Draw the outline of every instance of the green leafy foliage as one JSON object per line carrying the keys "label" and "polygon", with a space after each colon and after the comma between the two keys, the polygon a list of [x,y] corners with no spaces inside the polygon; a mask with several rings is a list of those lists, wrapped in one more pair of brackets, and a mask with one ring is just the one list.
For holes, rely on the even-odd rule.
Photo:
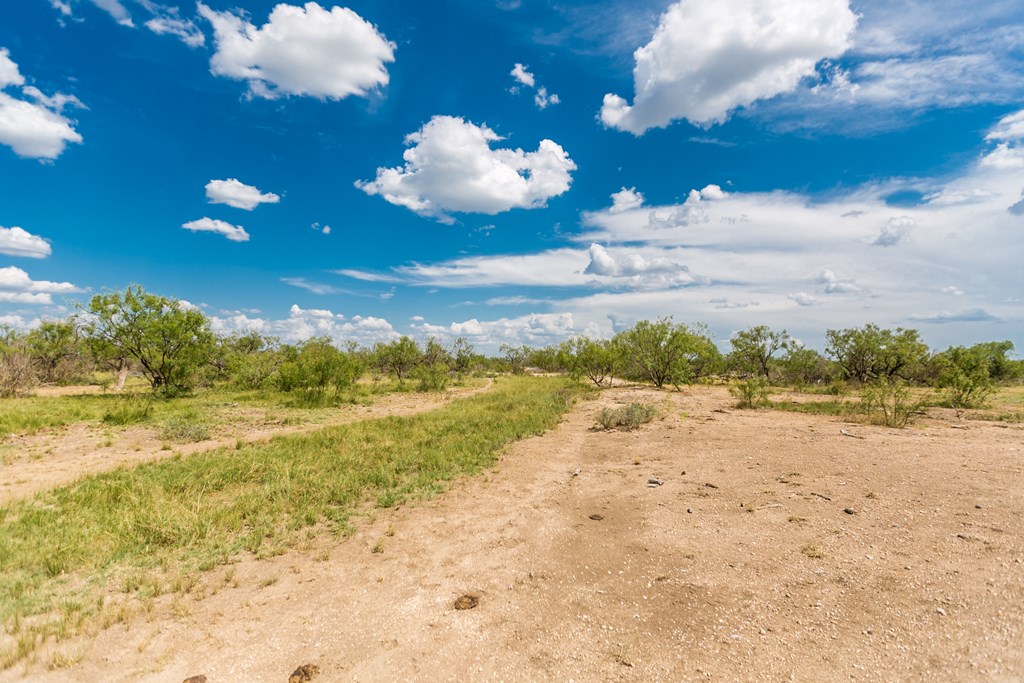
{"label": "green leafy foliage", "polygon": [[413,370],[422,362],[423,354],[413,339],[407,336],[403,336],[397,340],[389,343],[379,343],[374,347],[373,354],[377,367],[382,373],[394,376],[401,383],[410,376]]}
{"label": "green leafy foliage", "polygon": [[869,383],[881,379],[892,381],[897,378],[907,380],[914,379],[924,366],[928,358],[928,347],[920,340],[918,330],[898,328],[894,330],[882,329],[874,324],[868,324],[861,328],[851,328],[840,330],[827,330],[826,335],[827,340],[826,353],[833,358],[840,367],[845,378],[861,383]]}
{"label": "green leafy foliage", "polygon": [[861,406],[863,411],[870,418],[888,427],[903,428],[917,419],[923,412],[923,408],[927,401],[927,396],[915,396],[905,382],[899,379],[889,379],[883,377],[870,384],[863,387],[861,394]]}
{"label": "green leafy foliage", "polygon": [[276,377],[278,389],[283,392],[299,394],[302,402],[313,404],[321,403],[328,398],[335,399],[345,390],[353,386],[365,369],[361,360],[354,352],[345,352],[338,350],[326,336],[309,339],[296,347],[288,347],[283,350],[284,360],[278,369]]}
{"label": "green leafy foliage", "polygon": [[645,320],[637,322],[633,327],[618,334],[614,340],[619,344],[626,361],[625,368],[632,378],[649,380],[661,389],[666,383],[678,387],[683,384],[695,381],[712,370],[720,358],[720,354],[704,328],[700,325],[691,328],[683,324],[674,323],[671,318],[661,318],[654,322]]}
{"label": "green leafy foliage", "polygon": [[759,325],[737,332],[730,341],[732,348],[731,356],[740,371],[746,374],[760,374],[767,380],[771,379],[772,360],[777,353],[789,347],[792,343],[792,339],[785,330],[779,331],[772,331],[767,325]]}
{"label": "green leafy foliage", "polygon": [[199,370],[213,354],[214,339],[205,316],[199,311],[178,301],[146,292],[141,286],[133,285],[122,291],[93,296],[89,304],[83,328],[100,354],[109,358],[134,358],[155,391],[172,394],[191,389],[195,386]]}
{"label": "green leafy foliage", "polygon": [[943,389],[943,397],[947,405],[958,410],[983,407],[994,388],[994,383],[990,373],[992,366],[991,359],[981,344],[968,348],[962,346],[952,347],[935,357],[938,368],[938,386]]}
{"label": "green leafy foliage", "polygon": [[769,402],[769,382],[763,377],[758,376],[749,378],[729,387],[730,393],[738,399],[737,408],[750,409],[766,406]]}
{"label": "green leafy foliage", "polygon": [[595,340],[585,337],[575,337],[562,343],[558,351],[559,365],[567,370],[574,379],[585,377],[598,386],[602,386],[606,380],[610,383],[617,370],[622,367],[623,361],[622,344],[609,340]]}

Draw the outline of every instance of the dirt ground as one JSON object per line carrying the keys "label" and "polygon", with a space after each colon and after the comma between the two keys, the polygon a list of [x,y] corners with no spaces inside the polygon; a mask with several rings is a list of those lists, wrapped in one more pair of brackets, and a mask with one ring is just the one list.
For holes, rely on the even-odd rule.
{"label": "dirt ground", "polygon": [[[327,420],[310,424],[288,425],[266,420],[267,409],[238,406],[229,424],[219,426],[213,438],[193,443],[169,444],[161,438],[158,429],[148,426],[134,426],[113,431],[97,424],[74,424],[29,435],[12,435],[0,441],[6,452],[0,460],[0,504],[73,481],[81,476],[168,457],[177,454],[188,455],[245,442],[264,440],[280,435],[306,432],[332,425],[379,417],[411,415],[435,409],[452,400],[486,391],[491,386],[489,381],[485,386],[473,388],[452,388],[440,393],[393,393],[377,396],[371,405],[343,405],[333,411]],[[93,387],[58,387],[47,393],[36,392],[40,395],[65,395],[69,393],[96,393]]]}
{"label": "dirt ground", "polygon": [[[47,671],[43,652],[36,663],[0,674],[0,680],[73,681],[177,681],[203,673],[210,682],[283,681],[302,663],[320,667],[316,681],[382,681],[415,680],[576,681],[837,680],[1018,681],[1024,678],[1024,434],[1020,425],[931,419],[903,431],[848,423],[835,418],[768,411],[735,411],[725,390],[698,387],[679,394],[621,387],[577,407],[557,429],[510,447],[494,472],[460,482],[433,501],[379,512],[352,537],[264,561],[246,559],[208,574],[206,597],[167,597],[151,614],[86,641],[64,643],[60,651],[79,662],[69,670]],[[634,432],[593,431],[598,408],[634,400],[665,401],[667,417]],[[466,593],[480,599],[475,609],[456,610],[455,601]]]}

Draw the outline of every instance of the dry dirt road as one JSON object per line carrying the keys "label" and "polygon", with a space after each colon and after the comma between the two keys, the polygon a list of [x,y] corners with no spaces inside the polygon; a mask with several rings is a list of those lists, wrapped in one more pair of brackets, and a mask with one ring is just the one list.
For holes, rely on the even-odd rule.
{"label": "dry dirt road", "polygon": [[[935,419],[904,430],[848,424],[833,418],[765,411],[734,411],[724,390],[700,387],[678,395],[624,387],[577,407],[555,430],[512,446],[492,473],[460,482],[433,501],[382,512],[347,540],[265,561],[244,560],[210,574],[205,598],[167,598],[149,616],[60,648],[80,661],[72,669],[46,671],[45,660],[0,674],[0,680],[73,681],[178,681],[202,673],[211,682],[284,681],[299,664],[317,664],[317,681],[616,681],[835,681],[1020,681],[1024,676],[1024,434],[1020,426],[969,421],[965,430]],[[668,416],[633,433],[592,431],[596,409],[631,400],[666,401]],[[475,609],[456,610],[453,603],[465,593],[480,598]]]}

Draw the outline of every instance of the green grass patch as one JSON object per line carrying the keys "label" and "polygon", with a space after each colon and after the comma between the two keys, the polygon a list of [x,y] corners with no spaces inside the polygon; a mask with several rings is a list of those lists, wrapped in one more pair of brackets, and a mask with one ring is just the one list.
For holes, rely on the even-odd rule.
{"label": "green grass patch", "polygon": [[346,533],[350,517],[368,504],[387,506],[444,491],[447,481],[491,466],[507,443],[551,429],[586,387],[555,378],[501,378],[490,392],[453,402],[431,413],[353,423],[290,436],[112,471],[0,508],[0,617],[7,643],[0,636],[0,667],[13,665],[35,649],[27,645],[128,619],[131,610],[97,598],[114,585],[141,605],[190,576],[225,563],[238,554],[274,555],[306,539],[312,526]]}

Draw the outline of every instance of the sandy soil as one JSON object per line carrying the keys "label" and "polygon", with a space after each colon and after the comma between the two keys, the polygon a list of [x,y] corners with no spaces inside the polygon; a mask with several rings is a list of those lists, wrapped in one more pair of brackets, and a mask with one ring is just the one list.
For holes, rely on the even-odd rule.
{"label": "sandy soil", "polygon": [[[512,446],[493,473],[460,482],[449,492],[427,503],[380,512],[351,538],[266,561],[244,560],[210,574],[205,598],[168,598],[147,617],[60,648],[80,660],[71,670],[46,671],[42,662],[0,674],[0,680],[77,681],[178,681],[202,673],[211,681],[282,681],[300,664],[317,664],[323,681],[460,680],[561,681],[851,680],[1018,681],[1024,676],[1024,433],[1019,425],[928,421],[906,431],[851,424],[825,417],[763,411],[734,411],[724,390],[699,388],[680,395],[623,387],[579,407],[554,431]],[[592,431],[599,407],[637,399],[670,402],[668,417],[633,433]],[[464,593],[479,597],[477,608],[457,611],[453,604]]]}
{"label": "sandy soil", "polygon": [[285,425],[278,421],[266,422],[267,409],[238,406],[229,424],[218,426],[215,438],[187,444],[169,444],[160,437],[159,430],[146,426],[136,426],[114,431],[95,424],[75,424],[30,435],[9,436],[1,441],[5,451],[0,462],[0,504],[73,481],[84,475],[155,460],[177,454],[187,455],[244,442],[267,440],[275,436],[311,431],[325,426],[388,416],[410,415],[435,409],[452,400],[489,390],[491,381],[478,388],[453,388],[441,393],[392,393],[376,397],[371,405],[343,405],[334,410],[325,421],[296,425]]}

